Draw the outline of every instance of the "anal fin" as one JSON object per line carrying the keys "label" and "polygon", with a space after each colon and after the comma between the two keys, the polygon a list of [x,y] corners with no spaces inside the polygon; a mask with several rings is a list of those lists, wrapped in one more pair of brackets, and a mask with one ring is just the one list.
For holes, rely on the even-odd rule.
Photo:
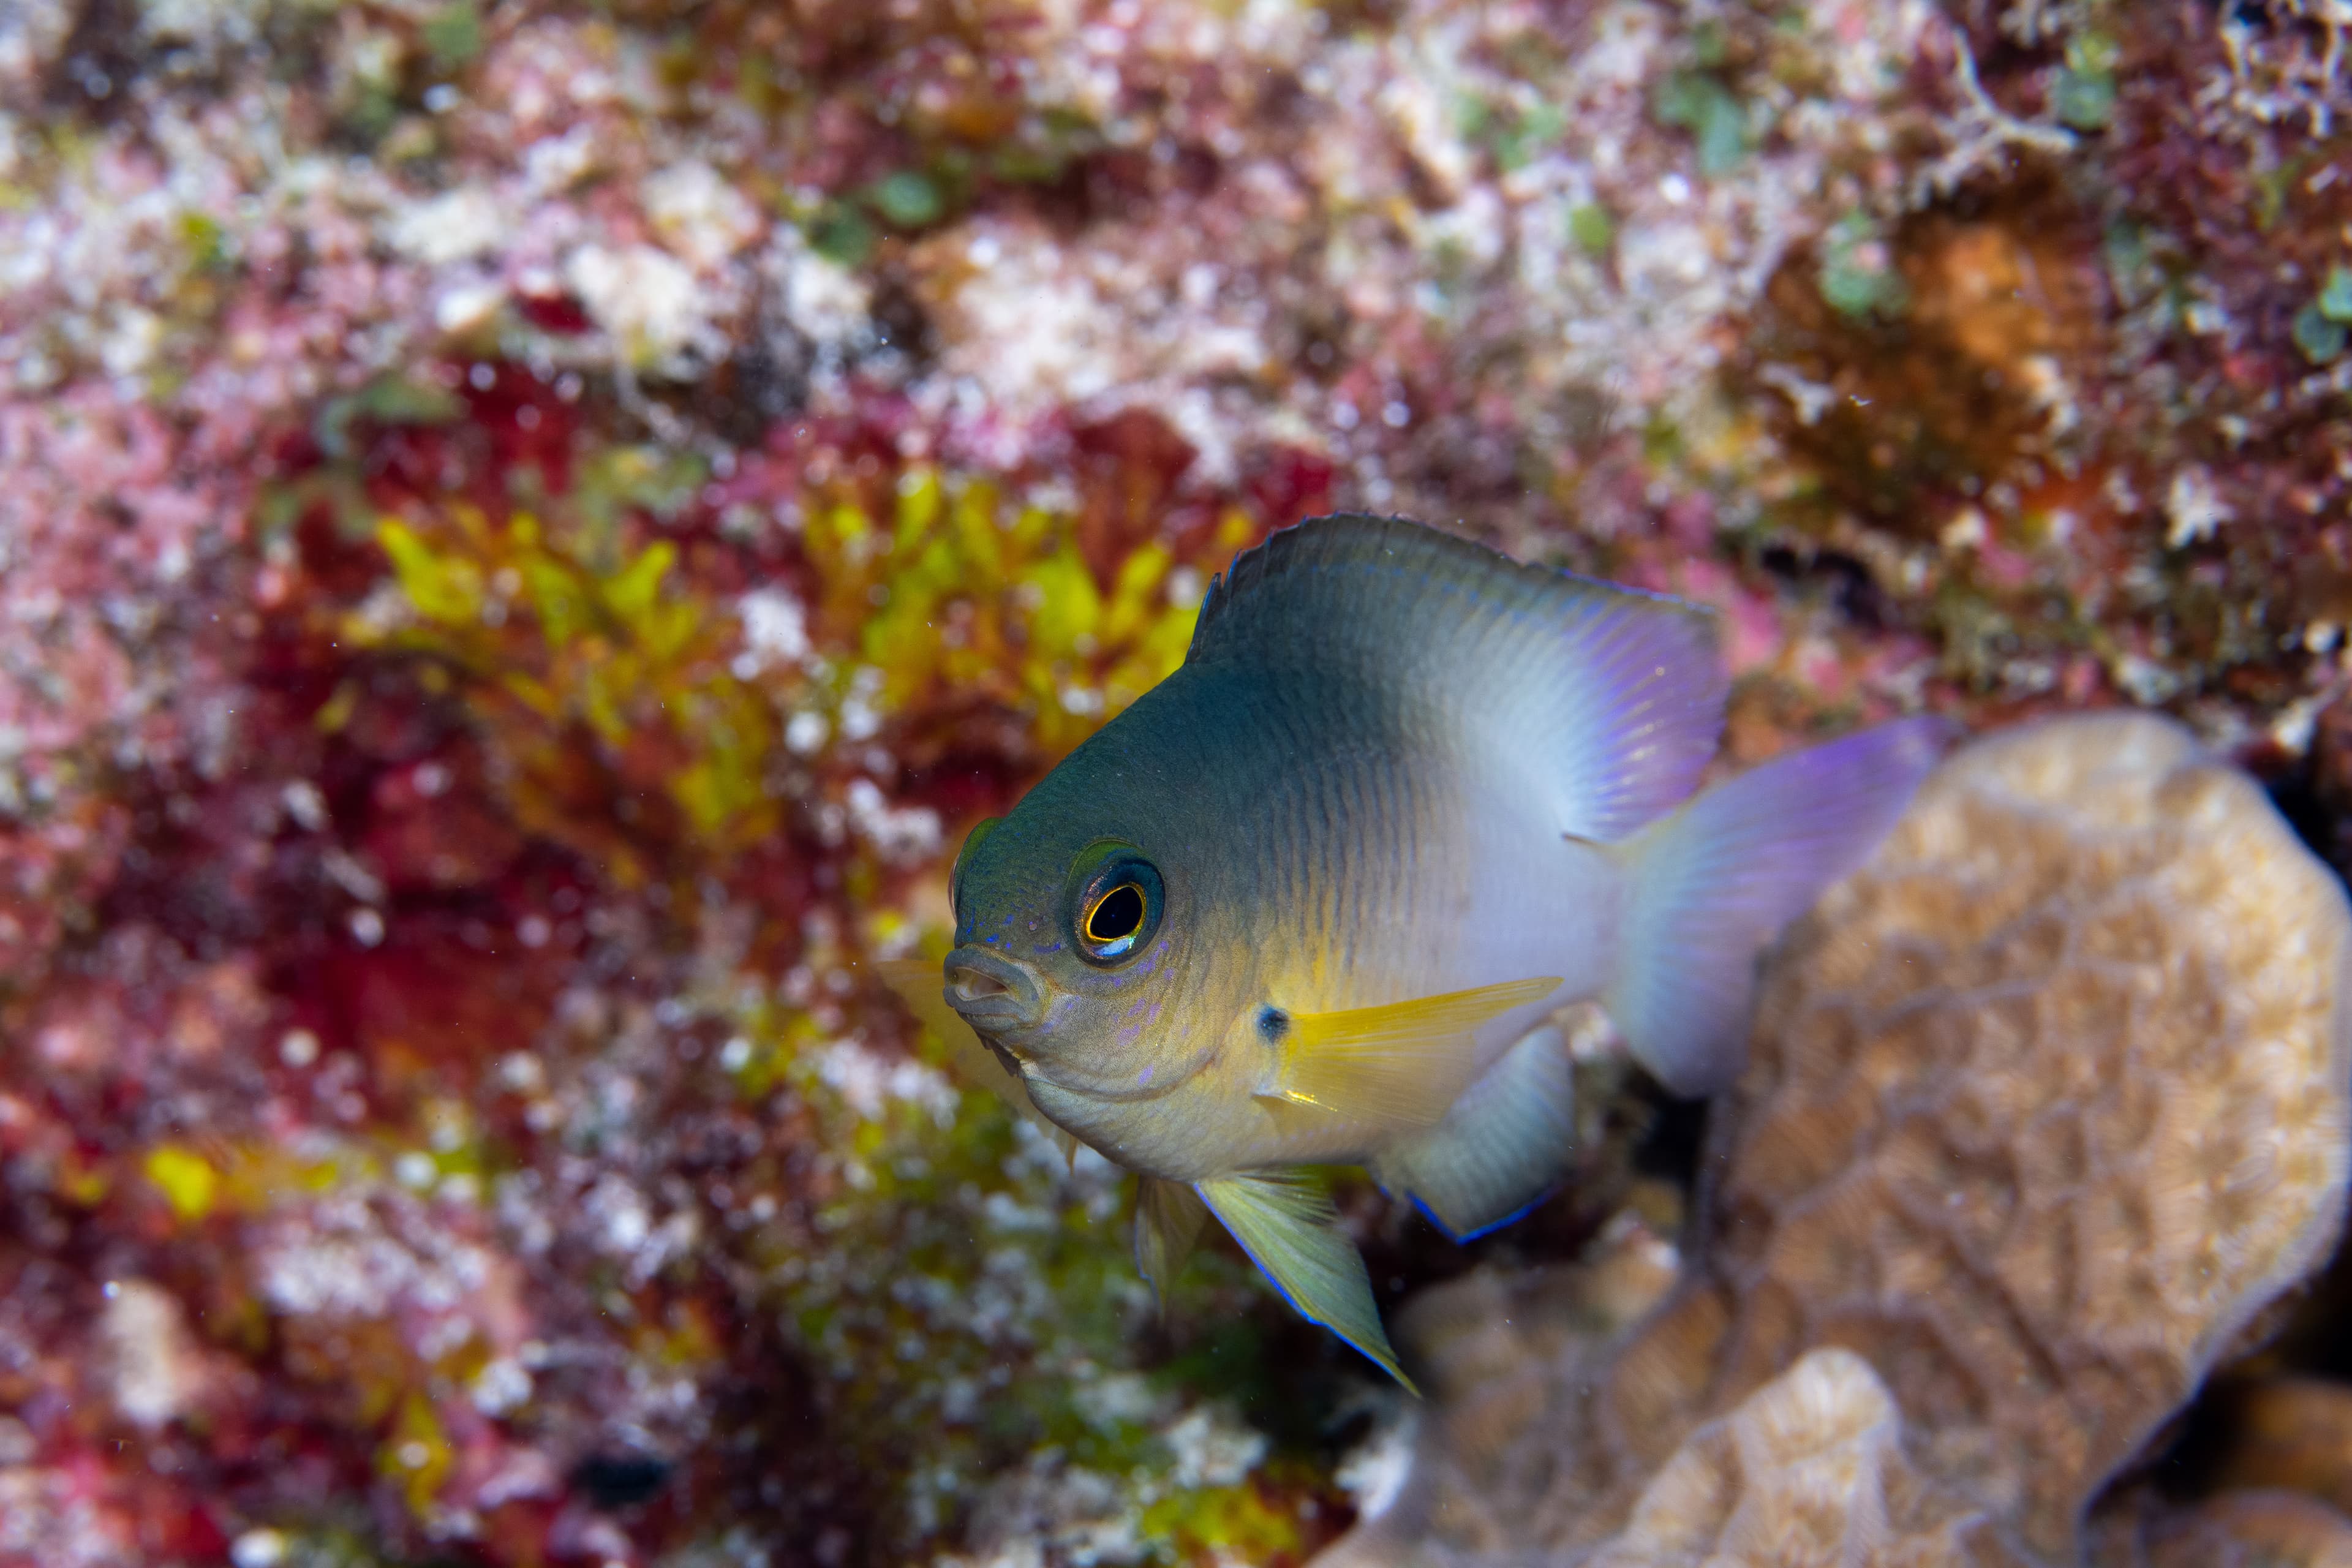
{"label": "anal fin", "polygon": [[1319,1107],[1356,1121],[1390,1128],[1427,1127],[1440,1121],[1475,1068],[1475,1032],[1482,1025],[1512,1010],[1547,998],[1562,984],[1553,977],[1524,980],[1358,1009],[1273,1016],[1280,1055],[1272,1082],[1261,1093],[1291,1102]]}
{"label": "anal fin", "polygon": [[1208,1210],[1197,1194],[1182,1184],[1139,1174],[1134,1237],[1135,1259],[1139,1272],[1151,1286],[1163,1312],[1175,1279],[1194,1245]]}
{"label": "anal fin", "polygon": [[1254,1173],[1200,1182],[1195,1191],[1290,1304],[1306,1318],[1327,1327],[1418,1395],[1418,1391],[1401,1370],[1381,1323],[1362,1258],[1340,1226],[1337,1211],[1327,1192],[1301,1173]]}
{"label": "anal fin", "polygon": [[1516,1219],[1555,1189],[1569,1169],[1573,1142],[1573,1080],[1565,1040],[1558,1028],[1547,1025],[1529,1033],[1463,1094],[1439,1124],[1393,1140],[1370,1164],[1373,1177],[1392,1195],[1408,1196],[1455,1240],[1465,1241]]}
{"label": "anal fin", "polygon": [[1020,1079],[999,1060],[963,1018],[945,1001],[943,972],[937,961],[889,960],[873,962],[872,968],[913,1016],[948,1047],[950,1069],[967,1086],[991,1091],[1044,1132],[1067,1162],[1074,1162],[1078,1140],[1039,1112]]}

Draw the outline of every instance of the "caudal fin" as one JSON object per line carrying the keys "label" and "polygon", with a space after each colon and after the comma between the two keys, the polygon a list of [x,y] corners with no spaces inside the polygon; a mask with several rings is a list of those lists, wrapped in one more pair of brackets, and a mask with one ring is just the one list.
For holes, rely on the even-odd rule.
{"label": "caudal fin", "polygon": [[1917,719],[1886,724],[1777,759],[1708,791],[1621,845],[1630,885],[1617,972],[1603,1002],[1635,1057],[1675,1094],[1700,1097],[1726,1088],[1742,1065],[1756,956],[1787,922],[1808,908],[1826,887],[1860,866],[1894,824],[1938,756],[1950,730],[1941,720]]}

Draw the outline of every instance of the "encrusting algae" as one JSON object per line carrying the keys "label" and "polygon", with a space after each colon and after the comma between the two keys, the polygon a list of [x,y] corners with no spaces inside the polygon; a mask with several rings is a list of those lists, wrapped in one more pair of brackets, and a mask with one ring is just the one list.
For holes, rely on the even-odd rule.
{"label": "encrusting algae", "polygon": [[[1725,776],[1899,713],[1937,712],[1978,731],[2120,702],[2164,710],[2261,779],[2322,856],[2352,866],[2352,182],[2341,174],[2352,87],[2336,0],[1378,4],[840,4],[15,0],[0,5],[0,1568],[892,1567],[905,1562],[1296,1564],[1380,1502],[1387,1416],[1412,1406],[1378,1369],[1286,1308],[1213,1226],[1160,1317],[1127,1252],[1132,1180],[953,1088],[876,966],[950,950],[954,846],[1181,662],[1207,578],[1275,525],[1338,510],[1453,519],[1515,556],[1709,604],[1723,616]],[[1329,1193],[1383,1313],[1425,1330],[1449,1300],[1501,1370],[1562,1328],[1516,1268],[1579,1260],[1612,1322],[1672,1268],[1696,1118],[1612,1046],[1594,1007],[1566,1017],[1580,1156],[1558,1201],[1465,1247],[1344,1172]],[[2095,1510],[2095,1552],[2169,1568],[2315,1550],[2345,1475],[2330,1446],[2352,1269],[2340,1264],[2256,1359],[2237,1360]],[[1893,1496],[1937,1424],[1882,1359],[1864,1380],[1824,1342],[1704,1415],[1680,1479],[1705,1484],[1821,1397],[1823,1469],[1874,1464]],[[1819,1471],[1759,1461],[1777,1508]],[[1431,1414],[1504,1422],[1506,1399]]]}

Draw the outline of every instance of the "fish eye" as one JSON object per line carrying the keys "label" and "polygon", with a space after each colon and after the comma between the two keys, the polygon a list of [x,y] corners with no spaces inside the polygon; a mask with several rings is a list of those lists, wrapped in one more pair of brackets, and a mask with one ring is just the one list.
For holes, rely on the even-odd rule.
{"label": "fish eye", "polygon": [[1159,922],[1165,896],[1158,869],[1123,845],[1095,846],[1080,857],[1072,907],[1072,926],[1077,950],[1088,962],[1100,965],[1115,965],[1131,957],[1148,943]]}
{"label": "fish eye", "polygon": [[1086,915],[1083,935],[1101,956],[1110,956],[1126,952],[1143,927],[1145,911],[1144,892],[1138,883],[1128,880],[1101,894]]}
{"label": "fish eye", "polygon": [[976,823],[967,833],[951,868],[950,878],[950,895],[951,910],[959,921],[962,919],[962,899],[961,887],[963,873],[972,856],[987,837],[1003,820],[998,816],[989,816]]}

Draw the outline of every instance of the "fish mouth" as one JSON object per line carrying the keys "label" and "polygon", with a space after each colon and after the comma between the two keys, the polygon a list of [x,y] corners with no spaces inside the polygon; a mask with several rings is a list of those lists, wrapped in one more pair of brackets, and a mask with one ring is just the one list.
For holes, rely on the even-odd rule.
{"label": "fish mouth", "polygon": [[1045,1021],[1046,995],[1037,976],[1022,965],[990,949],[965,945],[949,954],[944,966],[946,1000],[975,1030],[986,1036],[1033,1028]]}

